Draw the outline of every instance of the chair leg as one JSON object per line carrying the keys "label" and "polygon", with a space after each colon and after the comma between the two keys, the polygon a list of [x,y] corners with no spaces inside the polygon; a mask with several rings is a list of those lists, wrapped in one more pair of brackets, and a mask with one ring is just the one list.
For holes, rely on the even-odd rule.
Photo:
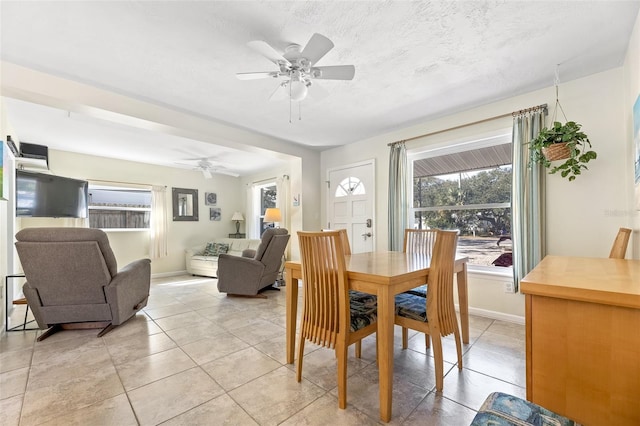
{"label": "chair leg", "polygon": [[402,347],[403,349],[407,349],[408,347],[408,330],[406,327],[402,327]]}
{"label": "chair leg", "polygon": [[356,358],[361,358],[362,342],[363,341],[359,340],[355,343],[355,354]]}
{"label": "chair leg", "polygon": [[347,379],[347,352],[348,348],[344,342],[336,343],[336,352],[338,356],[337,363],[337,371],[338,391],[339,409],[345,409],[347,404],[346,405]]}
{"label": "chair leg", "polygon": [[433,353],[435,365],[436,387],[436,391],[442,392],[443,388],[443,358],[442,343],[439,331],[438,331],[437,335],[433,336],[432,340],[433,344]]}
{"label": "chair leg", "polygon": [[54,334],[62,330],[62,326],[59,324],[55,324],[40,335],[37,339],[38,342],[42,341]]}
{"label": "chair leg", "polygon": [[430,335],[427,333],[425,333],[425,346],[428,350],[430,347]]}
{"label": "chair leg", "polygon": [[461,336],[460,333],[459,328],[456,326],[454,330],[454,335],[456,346],[458,362],[458,369],[461,371],[463,367],[462,358]]}
{"label": "chair leg", "polygon": [[296,368],[296,374],[297,382],[301,382],[302,374],[302,367],[304,348],[305,339],[302,333],[303,332],[301,332],[298,344],[298,350]]}
{"label": "chair leg", "polygon": [[26,304],[25,316],[24,318],[23,327],[23,331],[26,330],[27,320],[29,310],[29,306],[30,305]]}
{"label": "chair leg", "polygon": [[98,333],[97,337],[101,337],[108,333],[116,327],[116,326],[111,323],[110,323],[105,327]]}

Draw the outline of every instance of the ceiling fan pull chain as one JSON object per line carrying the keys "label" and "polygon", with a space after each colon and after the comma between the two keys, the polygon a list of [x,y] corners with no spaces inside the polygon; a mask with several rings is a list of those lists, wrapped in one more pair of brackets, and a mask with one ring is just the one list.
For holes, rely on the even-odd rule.
{"label": "ceiling fan pull chain", "polygon": [[292,108],[291,89],[291,85],[292,87],[291,80],[289,82],[289,120],[290,125],[292,122]]}
{"label": "ceiling fan pull chain", "polygon": [[301,102],[298,102],[299,108],[299,121],[301,121]]}

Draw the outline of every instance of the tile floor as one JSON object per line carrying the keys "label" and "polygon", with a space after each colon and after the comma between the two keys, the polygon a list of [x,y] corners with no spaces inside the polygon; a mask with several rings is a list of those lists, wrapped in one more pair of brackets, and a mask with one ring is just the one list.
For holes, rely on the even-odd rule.
{"label": "tile floor", "polygon": [[[268,291],[268,299],[231,298],[217,292],[215,280],[188,276],[153,279],[149,304],[141,313],[102,338],[96,338],[97,330],[62,331],[42,342],[35,342],[38,331],[5,333],[0,340],[0,425],[210,425],[217,424],[240,425],[355,425],[380,424],[374,335],[364,340],[362,359],[351,356],[348,366],[348,409],[340,410],[337,405],[336,369],[333,351],[306,343],[302,384],[296,382],[294,365],[285,364],[285,292]],[[421,334],[411,334],[409,350],[401,350],[400,329],[396,328],[396,339],[392,425],[468,425],[489,392],[501,391],[525,397],[525,347],[523,326],[479,317],[471,316],[471,343],[464,346],[463,371],[457,369],[455,347],[452,337],[445,340],[445,367],[444,392],[435,393],[434,362]]]}

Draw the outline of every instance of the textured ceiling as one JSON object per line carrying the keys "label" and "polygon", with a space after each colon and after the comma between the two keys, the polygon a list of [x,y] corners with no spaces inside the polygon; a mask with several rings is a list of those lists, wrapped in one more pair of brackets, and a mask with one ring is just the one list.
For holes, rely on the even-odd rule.
{"label": "textured ceiling", "polygon": [[[1,1],[1,59],[6,61],[219,121],[295,143],[321,148],[349,143],[437,117],[552,85],[556,64],[560,64],[561,82],[622,65],[640,1],[356,1],[265,2],[247,1],[43,1]],[[280,52],[291,43],[305,44],[316,31],[330,38],[336,45],[317,65],[353,64],[357,68],[353,81],[317,81],[299,110],[294,104],[293,122],[289,123],[289,101],[268,101],[278,84],[274,79],[239,81],[235,72],[272,71],[276,67],[245,44],[252,40],[264,40]],[[17,111],[11,118],[23,123]]]}

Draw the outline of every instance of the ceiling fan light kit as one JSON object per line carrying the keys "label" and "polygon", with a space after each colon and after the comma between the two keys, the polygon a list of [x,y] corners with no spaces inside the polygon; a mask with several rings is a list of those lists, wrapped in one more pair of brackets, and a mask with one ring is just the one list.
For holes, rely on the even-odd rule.
{"label": "ceiling fan light kit", "polygon": [[287,97],[289,101],[299,102],[305,99],[312,85],[312,80],[316,79],[339,80],[353,80],[356,68],[352,65],[344,65],[319,67],[313,66],[335,46],[332,41],[322,35],[315,32],[303,50],[299,44],[290,44],[282,55],[267,43],[263,41],[250,41],[248,46],[272,62],[278,67],[278,71],[262,72],[236,73],[239,80],[248,80],[268,78],[275,78],[284,80],[272,95],[270,99],[277,99],[282,97],[277,93],[283,90],[288,90]]}

